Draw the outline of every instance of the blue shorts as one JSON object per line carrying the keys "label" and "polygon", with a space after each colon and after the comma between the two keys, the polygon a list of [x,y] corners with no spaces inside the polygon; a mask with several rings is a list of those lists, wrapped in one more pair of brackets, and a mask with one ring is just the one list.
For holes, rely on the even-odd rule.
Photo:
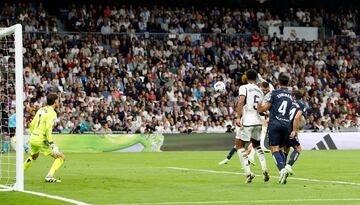
{"label": "blue shorts", "polygon": [[[295,148],[295,147],[300,145],[300,143],[297,134],[295,137],[291,139],[289,138],[287,138],[285,145],[287,147],[291,147]],[[291,132],[292,131],[288,132],[291,133]]]}
{"label": "blue shorts", "polygon": [[274,124],[276,123],[271,124],[269,123],[267,132],[269,140],[269,146],[275,146],[284,147],[286,144],[287,139],[289,139],[289,134],[290,134],[288,130],[289,130],[288,126],[280,124]]}

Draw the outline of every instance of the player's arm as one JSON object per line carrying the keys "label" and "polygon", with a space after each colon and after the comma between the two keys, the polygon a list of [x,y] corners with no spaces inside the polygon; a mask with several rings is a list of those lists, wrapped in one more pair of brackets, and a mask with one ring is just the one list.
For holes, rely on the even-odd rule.
{"label": "player's arm", "polygon": [[258,103],[258,107],[257,109],[258,113],[262,113],[268,111],[271,107],[273,103],[274,99],[273,92],[270,97],[269,101],[264,104],[262,104],[262,101],[259,101]]}
{"label": "player's arm", "polygon": [[290,135],[290,138],[294,138],[297,134],[297,132],[299,125],[302,115],[302,111],[298,111],[296,114],[295,118],[294,118],[292,131]]}
{"label": "player's arm", "polygon": [[52,144],[53,142],[52,134],[53,126],[53,120],[54,119],[50,118],[46,121],[46,133],[45,131],[46,135],[46,138],[49,144]]}
{"label": "player's arm", "polygon": [[247,95],[247,90],[245,86],[240,86],[239,89],[239,100],[236,110],[236,120],[235,122],[237,126],[241,127],[241,120],[243,108],[245,104],[245,100]]}
{"label": "player's arm", "polygon": [[259,102],[258,105],[258,110],[257,108],[258,113],[262,113],[267,111],[271,108],[271,104],[268,102],[266,102],[263,106],[262,102]]}
{"label": "player's arm", "polygon": [[261,82],[267,82],[265,79],[264,80],[259,72],[257,76],[258,78]]}
{"label": "player's arm", "polygon": [[241,120],[243,108],[244,107],[245,97],[244,95],[241,95],[239,99],[239,100],[236,111],[236,125],[240,127],[241,125]]}
{"label": "player's arm", "polygon": [[61,153],[59,149],[55,144],[52,137],[52,132],[53,128],[54,120],[56,117],[56,115],[51,117],[46,121],[46,138],[50,146],[53,151],[53,153],[56,157],[57,156],[61,155]]}

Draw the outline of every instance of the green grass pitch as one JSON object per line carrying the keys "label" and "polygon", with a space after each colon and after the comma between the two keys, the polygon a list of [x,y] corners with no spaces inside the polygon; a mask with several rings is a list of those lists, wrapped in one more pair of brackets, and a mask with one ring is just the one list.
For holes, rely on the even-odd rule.
{"label": "green grass pitch", "polygon": [[[267,159],[270,175],[274,177],[267,183],[263,182],[259,162],[251,169],[257,174],[252,184],[244,184],[245,177],[232,172],[242,172],[237,154],[227,165],[218,166],[218,162],[226,156],[227,151],[207,152],[173,152],[151,153],[109,153],[87,154],[67,154],[67,161],[57,174],[64,182],[57,184],[46,184],[43,179],[52,163],[52,159],[41,156],[25,174],[25,189],[68,198],[92,204],[134,204],[138,203],[159,204],[217,204],[299,204],[303,205],[316,204],[360,204],[360,150],[356,151],[303,151],[294,169],[297,178],[316,179],[320,181],[295,180],[289,177],[287,185],[280,185],[275,177],[278,173],[271,155],[267,153]],[[57,205],[68,203],[60,201],[17,192],[0,192],[0,205],[45,204]],[[200,170],[176,170],[165,167],[176,167]],[[337,184],[329,181],[338,181],[351,182],[356,184]],[[213,173],[201,170],[212,170],[221,171]]]}

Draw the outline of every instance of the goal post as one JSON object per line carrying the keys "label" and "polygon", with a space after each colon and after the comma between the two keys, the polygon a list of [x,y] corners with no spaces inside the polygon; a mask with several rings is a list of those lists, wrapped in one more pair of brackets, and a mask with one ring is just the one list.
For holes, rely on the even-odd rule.
{"label": "goal post", "polygon": [[[0,131],[2,140],[9,139],[6,143],[8,147],[6,153],[2,150],[0,162],[0,178],[3,178],[4,168],[7,169],[6,181],[5,185],[1,179],[0,184],[0,188],[7,190],[24,191],[24,169],[23,165],[24,157],[24,106],[23,71],[23,49],[22,24],[17,24],[10,27],[4,28],[0,28],[0,54],[2,54],[0,66],[0,76],[1,86],[5,85],[9,86],[15,84],[15,94],[13,90],[9,91],[9,88],[5,88],[1,89],[1,107],[0,105],[1,113],[1,126]],[[12,132],[9,124],[10,110],[15,108],[15,116],[16,122],[15,133]],[[15,134],[16,139],[15,142],[15,154],[11,152],[11,139],[10,135],[12,135]],[[2,119],[8,114],[8,118]],[[15,95],[15,99],[10,98]],[[15,106],[11,104],[15,101]],[[9,62],[9,59],[15,59]],[[2,162],[6,162],[6,164],[2,164]],[[6,159],[1,159],[5,157]]]}

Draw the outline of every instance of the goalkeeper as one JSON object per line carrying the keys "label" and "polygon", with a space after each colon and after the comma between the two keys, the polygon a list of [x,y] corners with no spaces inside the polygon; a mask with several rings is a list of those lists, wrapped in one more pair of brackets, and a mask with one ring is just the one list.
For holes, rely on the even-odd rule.
{"label": "goalkeeper", "polygon": [[51,93],[47,95],[47,106],[41,108],[37,112],[29,127],[30,129],[30,139],[31,153],[30,157],[25,160],[24,165],[24,169],[27,170],[30,166],[34,160],[38,158],[40,152],[47,156],[52,156],[55,160],[50,170],[45,178],[45,182],[62,182],[54,177],[55,173],[61,166],[64,163],[65,157],[60,151],[58,147],[54,143],[52,137],[52,132],[54,120],[56,119],[57,115],[55,111],[56,108],[59,104],[59,97],[55,94]]}

